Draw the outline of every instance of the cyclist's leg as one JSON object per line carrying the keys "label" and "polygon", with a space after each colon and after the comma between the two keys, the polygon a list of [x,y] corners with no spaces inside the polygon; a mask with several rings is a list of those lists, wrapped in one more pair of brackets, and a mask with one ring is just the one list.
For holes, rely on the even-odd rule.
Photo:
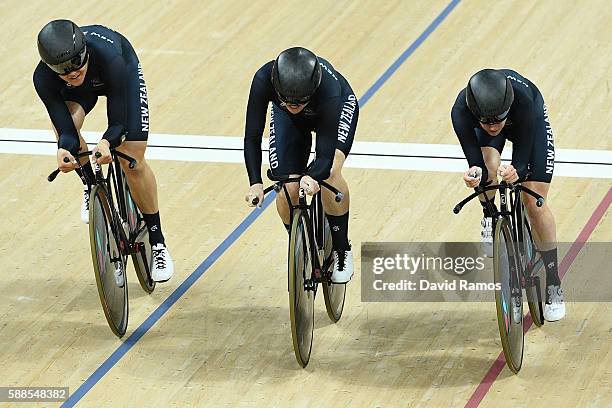
{"label": "cyclist's leg", "polygon": [[[126,176],[134,201],[143,214],[152,214],[158,212],[157,183],[154,175],[145,158],[145,153],[147,145],[149,126],[148,103],[146,87],[144,80],[138,59],[128,62],[126,83],[127,89],[127,119],[125,141],[116,149],[135,159],[138,164],[131,170],[127,162],[121,158],[120,163]],[[163,244],[163,237],[159,237],[161,241]]]}
{"label": "cyclist's leg", "polygon": [[498,182],[497,173],[498,168],[501,163],[501,153],[496,147],[486,146],[482,146],[481,149],[487,170],[488,174],[488,182],[495,184]]}
{"label": "cyclist's leg", "polygon": [[522,195],[527,211],[538,250],[543,251],[549,251],[556,248],[556,226],[553,214],[546,199],[552,179],[554,170],[554,142],[553,135],[543,101],[539,101],[542,105],[534,142],[532,153],[529,166],[531,172],[523,185],[545,198],[545,201],[542,207],[537,207],[535,199],[526,193]]}
{"label": "cyclist's leg", "polygon": [[143,214],[152,214],[159,211],[158,203],[157,184],[155,176],[145,158],[145,153],[147,145],[147,141],[127,139],[116,149],[119,151],[128,155],[137,161],[135,168],[130,169],[128,163],[122,159],[119,160],[122,168],[127,178],[131,193],[135,203]]}
{"label": "cyclist's leg", "polygon": [[[290,210],[285,194],[282,189],[277,195],[275,204],[276,204],[277,211],[287,231],[289,231],[290,223],[291,222],[290,217]],[[286,184],[287,193],[288,191],[290,198],[293,205],[296,205],[298,201],[298,193],[299,187],[297,183]],[[288,175],[291,177],[297,177],[301,174],[293,173]]]}
{"label": "cyclist's leg", "polygon": [[556,247],[556,224],[551,210],[546,200],[550,185],[549,183],[536,181],[524,181],[523,185],[537,193],[543,197],[545,201],[542,207],[537,207],[535,198],[527,194],[521,194],[530,220],[532,229],[532,233],[537,246],[540,251],[545,251]]}
{"label": "cyclist's leg", "polygon": [[[301,175],[305,170],[310,152],[312,138],[310,130],[306,127],[301,125],[285,111],[272,104],[270,127],[270,137],[269,160],[271,169],[274,174],[283,175],[289,175],[293,177]],[[290,209],[285,195],[283,191],[277,193],[276,202],[277,210],[285,227],[288,229],[290,222]],[[291,183],[286,185],[287,191],[289,192],[292,204],[297,204],[299,187],[297,183]]]}
{"label": "cyclist's leg", "polygon": [[338,202],[335,201],[335,195],[328,190],[324,188],[321,189],[324,208],[327,215],[338,216],[345,214],[349,211],[350,203],[350,194],[348,185],[342,174],[342,169],[345,161],[348,154],[337,148],[335,152],[333,163],[329,178],[325,180],[328,183],[343,193],[344,197],[342,201]]}
{"label": "cyclist's leg", "polygon": [[119,160],[126,177],[134,201],[142,214],[149,233],[149,242],[152,248],[152,279],[161,282],[169,280],[173,273],[173,262],[166,247],[160,219],[156,178],[145,158],[145,153],[147,145],[149,126],[148,101],[146,87],[140,63],[134,55],[127,65],[127,78],[126,82],[127,90],[127,120],[125,141],[116,149],[136,159],[137,164],[133,169],[129,168],[128,163],[124,160]]}
{"label": "cyclist's leg", "polygon": [[529,167],[530,173],[523,185],[545,198],[543,207],[537,207],[535,199],[526,193],[522,195],[531,223],[533,236],[539,251],[546,251],[556,248],[556,227],[554,217],[546,199],[552,179],[554,170],[554,160],[555,154],[553,133],[549,121],[547,109],[541,97],[536,102],[539,111],[539,115]]}
{"label": "cyclist's leg", "polygon": [[351,150],[358,121],[359,107],[355,94],[345,95],[342,112],[339,121],[336,150],[330,176],[326,181],[345,195],[342,201],[336,202],[333,194],[324,188],[322,197],[327,219],[330,225],[332,238],[334,260],[331,280],[335,283],[347,283],[353,275],[354,270],[352,250],[348,238],[348,231],[350,196],[348,185],[342,174],[343,165]]}
{"label": "cyclist's leg", "polygon": [[155,176],[145,158],[148,136],[149,126],[148,103],[146,87],[140,64],[134,55],[132,60],[128,62],[126,83],[127,89],[127,119],[125,141],[116,149],[135,159],[138,164],[131,170],[127,162],[121,158],[119,161],[127,179],[133,199],[149,225],[149,221],[147,215],[158,214],[152,226],[157,226],[149,235],[152,245],[165,242],[159,225],[157,184]]}
{"label": "cyclist's leg", "polygon": [[549,251],[557,247],[557,241],[555,219],[546,200],[552,179],[555,165],[555,148],[553,132],[548,116],[548,112],[541,96],[535,101],[539,111],[538,125],[536,129],[531,156],[529,163],[529,175],[523,185],[541,195],[545,199],[543,207],[538,207],[534,198],[527,194],[523,194],[523,198],[531,224],[534,239],[540,251]]}
{"label": "cyclist's leg", "polygon": [[546,199],[542,207],[537,207],[535,199],[527,194],[522,194],[530,221],[536,246],[542,257],[546,271],[546,285],[547,289],[544,316],[547,321],[557,321],[565,316],[565,308],[560,279],[558,273],[558,255],[556,237],[556,225],[554,216],[546,200],[554,170],[554,158],[555,154],[553,133],[550,124],[547,110],[541,95],[536,102],[539,112],[538,125],[536,131],[530,164],[530,174],[523,184]]}
{"label": "cyclist's leg", "polygon": [[342,114],[339,120],[339,124],[337,138],[337,144],[330,176],[326,182],[342,192],[344,196],[343,200],[339,202],[335,202],[335,196],[328,189],[322,189],[322,193],[323,205],[332,231],[334,250],[350,250],[348,238],[348,225],[350,202],[350,194],[348,185],[342,174],[342,170],[344,163],[350,152],[353,143],[359,116],[359,108],[355,94],[345,95],[343,105]]}

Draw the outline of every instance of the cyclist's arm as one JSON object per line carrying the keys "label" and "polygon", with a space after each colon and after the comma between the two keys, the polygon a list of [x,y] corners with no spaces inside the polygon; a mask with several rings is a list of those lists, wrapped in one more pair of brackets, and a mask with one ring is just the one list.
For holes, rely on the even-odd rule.
{"label": "cyclist's arm", "polygon": [[513,144],[513,150],[511,163],[516,170],[520,181],[522,181],[526,178],[528,170],[528,165],[530,161],[535,137],[536,125],[537,116],[532,101],[529,99],[522,102],[515,114],[516,140]]}
{"label": "cyclist's arm", "polygon": [[315,152],[316,152],[315,159],[309,167],[306,174],[318,181],[327,180],[330,176],[337,144],[338,130],[342,106],[342,102],[340,97],[336,97],[331,100],[320,107],[321,114],[320,125],[317,131]]}
{"label": "cyclist's arm", "polygon": [[62,148],[67,150],[73,155],[78,152],[80,144],[78,133],[67,106],[61,96],[60,91],[63,85],[63,81],[40,62],[33,75],[34,86],[38,95],[45,106],[52,122],[59,136],[58,141],[58,148]]}
{"label": "cyclist's arm", "polygon": [[487,185],[488,173],[480,147],[477,140],[473,121],[468,118],[466,118],[464,112],[461,112],[461,109],[453,107],[451,113],[451,117],[454,130],[458,138],[468,163],[469,167],[476,166],[482,168],[482,176],[480,185]]}
{"label": "cyclist's arm", "polygon": [[244,144],[244,157],[250,185],[262,183],[261,171],[262,157],[261,145],[262,141],[262,135],[264,130],[268,105],[270,100],[268,88],[271,87],[266,82],[262,68],[255,75],[251,85],[247,107],[246,118]]}
{"label": "cyclist's arm", "polygon": [[125,133],[127,120],[127,71],[125,62],[122,56],[118,55],[109,64],[105,77],[108,84],[107,99],[107,110],[108,128],[104,133],[102,138],[108,141],[112,149],[120,145],[122,141],[122,137]]}

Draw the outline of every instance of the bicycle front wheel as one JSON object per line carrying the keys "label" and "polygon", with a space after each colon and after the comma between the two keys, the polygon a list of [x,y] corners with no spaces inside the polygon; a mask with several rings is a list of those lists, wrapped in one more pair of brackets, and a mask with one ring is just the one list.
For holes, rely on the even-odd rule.
{"label": "bicycle front wheel", "polygon": [[298,362],[303,368],[308,364],[312,347],[314,323],[314,303],[315,293],[313,279],[312,251],[308,219],[303,211],[295,211],[291,227],[288,256],[289,300],[290,317],[294,352]]}
{"label": "bicycle front wheel", "polygon": [[494,280],[497,287],[495,295],[499,331],[503,350],[507,365],[516,374],[520,369],[522,364],[524,343],[522,298],[522,291],[519,278],[519,268],[516,250],[508,221],[504,218],[500,218],[496,224],[494,239],[493,254]]}
{"label": "bicycle front wheel", "polygon": [[121,337],[126,333],[128,321],[128,294],[125,263],[124,257],[120,250],[121,245],[117,226],[114,221],[110,206],[108,193],[104,187],[97,185],[92,190],[90,197],[90,213],[89,228],[91,253],[98,292],[104,313],[109,326],[116,336]]}

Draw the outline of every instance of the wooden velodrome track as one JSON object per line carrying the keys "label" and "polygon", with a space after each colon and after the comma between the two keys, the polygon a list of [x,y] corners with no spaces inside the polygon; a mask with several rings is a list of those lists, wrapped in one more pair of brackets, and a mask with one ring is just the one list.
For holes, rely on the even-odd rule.
{"label": "wooden velodrome track", "polygon": [[[79,406],[305,406],[478,406],[605,406],[612,405],[611,307],[609,303],[569,303],[566,320],[527,332],[524,369],[517,375],[491,368],[501,352],[493,303],[361,303],[359,269],[349,286],[344,316],[338,324],[329,324],[322,301],[317,301],[315,337],[310,365],[304,370],[296,364],[291,343],[286,285],[286,235],[273,209],[265,210],[139,340],[129,336],[230,234],[250,212],[242,200],[248,185],[243,164],[151,160],[159,184],[162,222],[175,263],[175,276],[146,297],[130,274],[130,328],[124,340],[116,339],[105,324],[92,274],[87,230],[78,217],[80,184],[73,175],[61,176],[51,185],[44,178],[56,165],[52,156],[0,154],[0,266],[0,386],[69,386],[71,394],[81,390]],[[536,82],[549,106],[557,148],[612,150],[608,127],[612,117],[609,83],[612,76],[612,12],[607,1],[464,1],[450,4],[446,1],[327,2],[265,1],[74,2],[6,0],[1,6],[1,32],[0,128],[49,129],[49,119],[32,86],[31,74],[37,62],[36,33],[51,18],[69,18],[80,24],[102,23],[127,35],[142,60],[148,87],[153,133],[242,136],[249,85],[255,70],[289,46],[304,45],[330,60],[349,80],[363,103],[356,141],[457,144],[448,115],[452,102],[471,74],[482,67],[512,67]],[[459,216],[452,216],[451,206],[467,194],[458,173],[364,169],[345,169],[352,196],[350,233],[359,266],[359,244],[364,241],[467,241],[479,238],[479,210],[472,206]],[[559,241],[574,242],[581,233],[590,241],[611,241],[612,225],[609,214],[611,178],[555,177],[548,200],[556,216]],[[370,88],[412,43],[418,46],[382,86]],[[85,130],[105,130],[104,99],[85,123]],[[119,348],[119,357],[106,360]],[[109,370],[93,373],[102,365]]]}

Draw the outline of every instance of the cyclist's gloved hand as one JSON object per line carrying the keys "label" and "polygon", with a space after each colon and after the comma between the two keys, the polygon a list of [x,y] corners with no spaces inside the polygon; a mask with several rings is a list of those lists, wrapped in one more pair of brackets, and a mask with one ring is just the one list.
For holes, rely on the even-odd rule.
{"label": "cyclist's gloved hand", "polygon": [[[67,149],[59,148],[57,152],[57,159],[58,167],[63,173],[69,172],[75,169],[77,164],[75,159],[71,153]],[[67,162],[64,161],[66,157],[70,160]]]}
{"label": "cyclist's gloved hand", "polygon": [[475,188],[480,184],[482,176],[482,169],[477,166],[473,166],[467,170],[463,175],[463,179],[467,187],[471,188]]}
{"label": "cyclist's gloved hand", "polygon": [[311,177],[307,175],[306,175],[301,178],[300,183],[300,188],[304,189],[305,193],[311,196],[315,194],[320,190],[319,183]]}
{"label": "cyclist's gloved hand", "polygon": [[[112,157],[110,151],[110,146],[108,140],[102,139],[97,145],[97,146],[92,149],[93,154],[92,155],[94,161],[98,164],[108,164],[112,162]],[[101,157],[97,158],[95,153],[100,151]]]}
{"label": "cyclist's gloved hand", "polygon": [[[264,191],[262,183],[257,183],[252,185],[251,185],[245,197],[245,200],[251,208],[257,206],[257,207],[261,208],[264,200]],[[256,197],[258,199],[256,204],[253,203],[253,201]]]}
{"label": "cyclist's gloved hand", "polygon": [[518,174],[516,170],[513,165],[509,164],[507,165],[500,165],[498,169],[498,174],[503,180],[504,181],[508,183],[512,183],[516,182],[519,178]]}

